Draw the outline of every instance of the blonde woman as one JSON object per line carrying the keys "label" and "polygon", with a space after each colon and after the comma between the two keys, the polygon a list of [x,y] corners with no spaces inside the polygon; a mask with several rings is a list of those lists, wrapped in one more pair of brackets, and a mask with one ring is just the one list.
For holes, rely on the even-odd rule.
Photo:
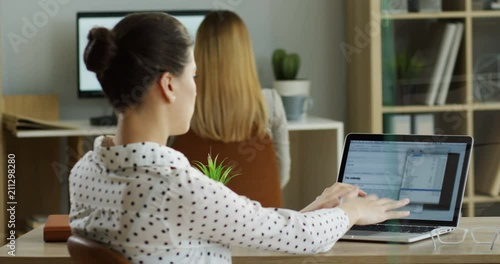
{"label": "blonde woman", "polygon": [[[188,131],[197,95],[195,82],[196,68],[191,41],[185,27],[176,19],[163,13],[140,13],[125,17],[113,29],[95,28],[89,34],[89,42],[85,51],[85,62],[88,69],[95,72],[106,96],[117,112],[118,126],[115,136],[101,136],[95,140],[94,149],[85,154],[71,171],[69,180],[71,208],[70,213],[70,224],[73,232],[97,241],[117,251],[134,264],[171,263],[231,263],[230,245],[304,254],[327,251],[353,224],[364,225],[407,216],[409,212],[393,211],[407,204],[407,200],[396,201],[367,196],[357,188],[346,184],[336,184],[324,191],[320,196],[301,212],[283,209],[262,207],[259,203],[238,195],[220,183],[213,181],[191,166],[183,154],[165,145],[169,137],[182,134]],[[344,201],[339,205],[339,196]]]}
{"label": "blonde woman", "polygon": [[[258,78],[250,36],[244,23],[238,15],[230,11],[209,13],[199,28],[194,52],[198,67],[198,77],[196,81],[198,92],[195,109],[191,124],[191,131],[185,136],[178,138],[174,141],[173,148],[180,150],[192,161],[206,158],[207,152],[220,151],[220,148],[234,148],[232,152],[224,152],[229,160],[241,176],[235,178],[227,185],[238,193],[260,201],[265,205],[278,207],[282,205],[279,198],[290,177],[290,163],[289,142],[286,117],[280,97],[273,89],[262,89]],[[260,150],[258,144],[263,148],[267,142],[266,135],[272,140],[273,157],[258,159],[257,155],[266,155],[265,150]],[[252,148],[252,140],[257,141],[256,146]],[[265,197],[262,193],[270,195],[277,194],[272,197]],[[278,168],[275,172],[273,162]]]}

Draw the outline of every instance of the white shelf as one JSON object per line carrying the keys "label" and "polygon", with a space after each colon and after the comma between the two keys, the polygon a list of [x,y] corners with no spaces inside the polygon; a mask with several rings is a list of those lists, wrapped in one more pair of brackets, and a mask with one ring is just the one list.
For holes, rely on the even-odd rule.
{"label": "white shelf", "polygon": [[288,127],[289,131],[314,130],[318,130],[337,129],[343,129],[344,126],[343,122],[328,119],[317,117],[309,116],[304,119],[305,120],[297,121],[289,121],[288,123]]}
{"label": "white shelf", "polygon": [[[18,132],[14,135],[19,138],[30,138],[53,137],[91,136],[95,136],[107,134],[114,134],[116,130],[116,126],[91,126],[88,120],[63,120],[62,123],[80,128],[75,130],[64,130],[60,129],[56,130],[32,130],[16,131]],[[310,116],[301,121],[289,121],[289,131],[317,130],[336,129],[341,129],[343,132],[343,123],[338,121],[322,118]]]}
{"label": "white shelf", "polygon": [[95,136],[107,134],[114,134],[116,130],[116,126],[92,126],[89,124],[89,120],[62,120],[61,123],[80,128],[79,129],[71,130],[67,129],[45,130],[25,130],[17,131],[16,137],[21,138],[30,138],[53,137],[61,137],[84,136]]}

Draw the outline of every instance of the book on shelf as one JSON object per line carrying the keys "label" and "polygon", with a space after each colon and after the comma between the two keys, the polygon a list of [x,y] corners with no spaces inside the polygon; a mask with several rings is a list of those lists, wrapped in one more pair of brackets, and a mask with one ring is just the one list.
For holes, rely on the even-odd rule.
{"label": "book on shelf", "polygon": [[384,123],[384,133],[393,134],[405,134],[428,135],[434,135],[435,131],[435,127],[434,116],[433,114],[386,114],[383,121]]}
{"label": "book on shelf", "polygon": [[8,130],[14,133],[20,130],[48,130],[55,129],[53,130],[60,129],[78,129],[78,127],[73,126],[63,123],[55,121],[50,121],[39,119],[17,114],[7,113],[3,113],[3,122]]}
{"label": "book on shelf", "polygon": [[434,115],[432,114],[414,114],[416,115],[412,115],[412,133],[418,135],[434,135],[435,131],[434,119]]}
{"label": "book on shelf", "polygon": [[393,134],[411,134],[412,132],[412,128],[411,115],[407,114],[386,114],[383,119],[384,133]]}
{"label": "book on shelf", "polygon": [[458,53],[460,46],[462,42],[462,38],[464,30],[464,24],[459,22],[455,23],[456,27],[455,33],[453,37],[449,56],[447,61],[445,65],[445,68],[443,76],[443,80],[440,82],[439,91],[436,101],[436,105],[445,105],[446,101],[450,87],[453,74],[457,60]]}
{"label": "book on shelf", "polygon": [[445,24],[445,29],[444,34],[434,36],[438,39],[439,45],[435,47],[439,47],[438,53],[436,55],[433,65],[432,74],[429,81],[429,85],[425,100],[425,105],[434,105],[438,94],[438,90],[440,86],[447,61],[450,54],[449,50],[450,51],[457,27],[457,25],[452,23]]}

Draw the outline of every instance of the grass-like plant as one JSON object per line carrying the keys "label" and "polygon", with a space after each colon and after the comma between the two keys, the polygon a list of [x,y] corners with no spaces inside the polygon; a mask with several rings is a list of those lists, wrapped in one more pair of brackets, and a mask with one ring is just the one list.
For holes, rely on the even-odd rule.
{"label": "grass-like plant", "polygon": [[217,163],[218,155],[217,155],[214,160],[209,152],[207,162],[209,163],[206,165],[199,161],[195,161],[194,164],[200,171],[210,178],[221,183],[226,184],[232,179],[241,174],[236,174],[230,175],[232,170],[235,168],[231,165],[232,166],[225,166],[224,163],[225,159],[220,162],[219,164]]}

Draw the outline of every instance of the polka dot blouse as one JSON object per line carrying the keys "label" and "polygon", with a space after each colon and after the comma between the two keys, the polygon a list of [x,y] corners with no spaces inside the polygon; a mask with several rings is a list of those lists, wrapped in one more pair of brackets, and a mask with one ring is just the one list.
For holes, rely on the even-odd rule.
{"label": "polka dot blouse", "polygon": [[230,246],[236,246],[303,254],[328,251],[347,230],[349,221],[347,214],[341,209],[326,209],[305,213],[300,213],[292,210],[273,208],[263,208],[259,203],[238,195],[220,183],[213,181],[191,166],[183,154],[163,145],[148,142],[114,146],[110,137],[100,137],[95,140],[94,150],[87,153],[73,168],[70,175],[70,197],[71,201],[70,222],[72,231],[98,241],[119,252],[133,263],[231,263]]}

